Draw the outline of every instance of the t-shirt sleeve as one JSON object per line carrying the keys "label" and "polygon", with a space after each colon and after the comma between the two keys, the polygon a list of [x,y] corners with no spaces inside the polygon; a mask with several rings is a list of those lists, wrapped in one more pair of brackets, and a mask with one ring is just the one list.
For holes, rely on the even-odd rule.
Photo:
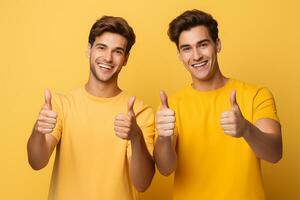
{"label": "t-shirt sleeve", "polygon": [[[144,108],[137,113],[136,112],[136,117],[137,123],[141,129],[143,133],[144,139],[148,150],[151,156],[153,155],[154,143],[154,119],[153,110],[151,107],[147,106],[144,107]],[[127,150],[127,155],[129,159],[131,156],[131,145],[130,141],[128,141]]]}
{"label": "t-shirt sleeve", "polygon": [[257,120],[264,118],[267,118],[275,120],[279,122],[279,119],[277,113],[275,102],[274,98],[271,92],[266,88],[260,88],[257,92],[254,98],[253,107],[253,120],[254,124]]}
{"label": "t-shirt sleeve", "polygon": [[55,127],[51,133],[50,134],[54,136],[57,140],[58,141],[60,140],[62,132],[62,123],[63,113],[62,102],[60,96],[58,94],[54,94],[52,98],[52,109],[57,115],[57,121]]}

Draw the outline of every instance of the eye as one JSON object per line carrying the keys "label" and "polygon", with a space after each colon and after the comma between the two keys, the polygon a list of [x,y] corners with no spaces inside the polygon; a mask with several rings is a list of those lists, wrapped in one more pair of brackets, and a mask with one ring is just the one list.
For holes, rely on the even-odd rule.
{"label": "eye", "polygon": [[104,50],[106,48],[103,46],[98,45],[96,48],[99,50]]}
{"label": "eye", "polygon": [[118,55],[123,55],[123,51],[119,50],[117,50],[114,52]]}
{"label": "eye", "polygon": [[186,52],[190,50],[192,48],[188,47],[184,47],[180,49],[182,50],[180,51]]}
{"label": "eye", "polygon": [[208,43],[206,42],[204,42],[200,44],[200,47],[204,47],[203,48],[208,46]]}

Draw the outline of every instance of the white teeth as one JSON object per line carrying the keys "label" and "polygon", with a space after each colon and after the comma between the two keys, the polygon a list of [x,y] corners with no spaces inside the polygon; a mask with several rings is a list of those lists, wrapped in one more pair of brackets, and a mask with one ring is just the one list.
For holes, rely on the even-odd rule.
{"label": "white teeth", "polygon": [[192,67],[198,68],[196,67],[202,67],[207,64],[208,61],[205,61],[200,63],[194,64],[192,64]]}
{"label": "white teeth", "polygon": [[113,67],[108,65],[107,65],[100,63],[102,64],[98,64],[98,65],[100,68],[111,69]]}

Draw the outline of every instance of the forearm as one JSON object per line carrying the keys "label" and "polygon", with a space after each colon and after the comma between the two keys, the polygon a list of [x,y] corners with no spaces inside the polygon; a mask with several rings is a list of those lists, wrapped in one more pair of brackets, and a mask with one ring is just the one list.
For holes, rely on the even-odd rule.
{"label": "forearm", "polygon": [[175,171],[177,163],[177,156],[176,152],[172,143],[172,137],[174,136],[163,137],[159,136],[156,141],[154,149],[154,158],[160,173],[166,176],[170,175],[173,171]]}
{"label": "forearm", "polygon": [[269,162],[275,163],[279,161],[281,159],[282,155],[282,143],[281,134],[277,134],[264,132],[262,131],[257,127],[249,122],[249,127],[248,129],[243,136],[244,138],[258,157]]}
{"label": "forearm", "polygon": [[142,131],[139,128],[138,132],[139,132],[137,137],[132,139],[131,142],[131,147],[132,153],[130,163],[130,168],[129,170],[131,179],[136,188],[139,192],[143,192],[150,186],[153,176],[155,172],[155,165],[151,155],[149,153],[143,137]]}
{"label": "forearm", "polygon": [[46,138],[45,134],[41,134],[36,132],[33,130],[31,135],[28,141],[27,146],[28,159],[29,163],[33,169],[37,170],[41,169],[46,166],[49,160],[51,153],[47,145]]}

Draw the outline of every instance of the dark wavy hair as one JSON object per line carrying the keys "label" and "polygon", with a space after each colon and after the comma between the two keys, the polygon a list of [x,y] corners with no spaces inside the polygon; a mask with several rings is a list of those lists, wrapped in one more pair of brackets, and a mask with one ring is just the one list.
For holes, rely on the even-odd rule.
{"label": "dark wavy hair", "polygon": [[108,16],[103,16],[94,23],[90,31],[89,38],[89,42],[92,47],[97,36],[99,36],[105,32],[107,32],[116,33],[121,35],[126,38],[127,42],[126,52],[124,53],[128,54],[129,53],[132,46],[134,45],[136,36],[131,26],[130,27],[126,20],[120,17]]}
{"label": "dark wavy hair", "polygon": [[214,42],[216,42],[218,38],[218,24],[216,20],[209,14],[199,10],[195,9],[191,10],[186,11],[177,17],[169,23],[168,35],[171,41],[175,43],[178,49],[178,43],[179,37],[182,31],[190,30],[192,28],[201,25],[205,26],[208,30],[210,35]]}

